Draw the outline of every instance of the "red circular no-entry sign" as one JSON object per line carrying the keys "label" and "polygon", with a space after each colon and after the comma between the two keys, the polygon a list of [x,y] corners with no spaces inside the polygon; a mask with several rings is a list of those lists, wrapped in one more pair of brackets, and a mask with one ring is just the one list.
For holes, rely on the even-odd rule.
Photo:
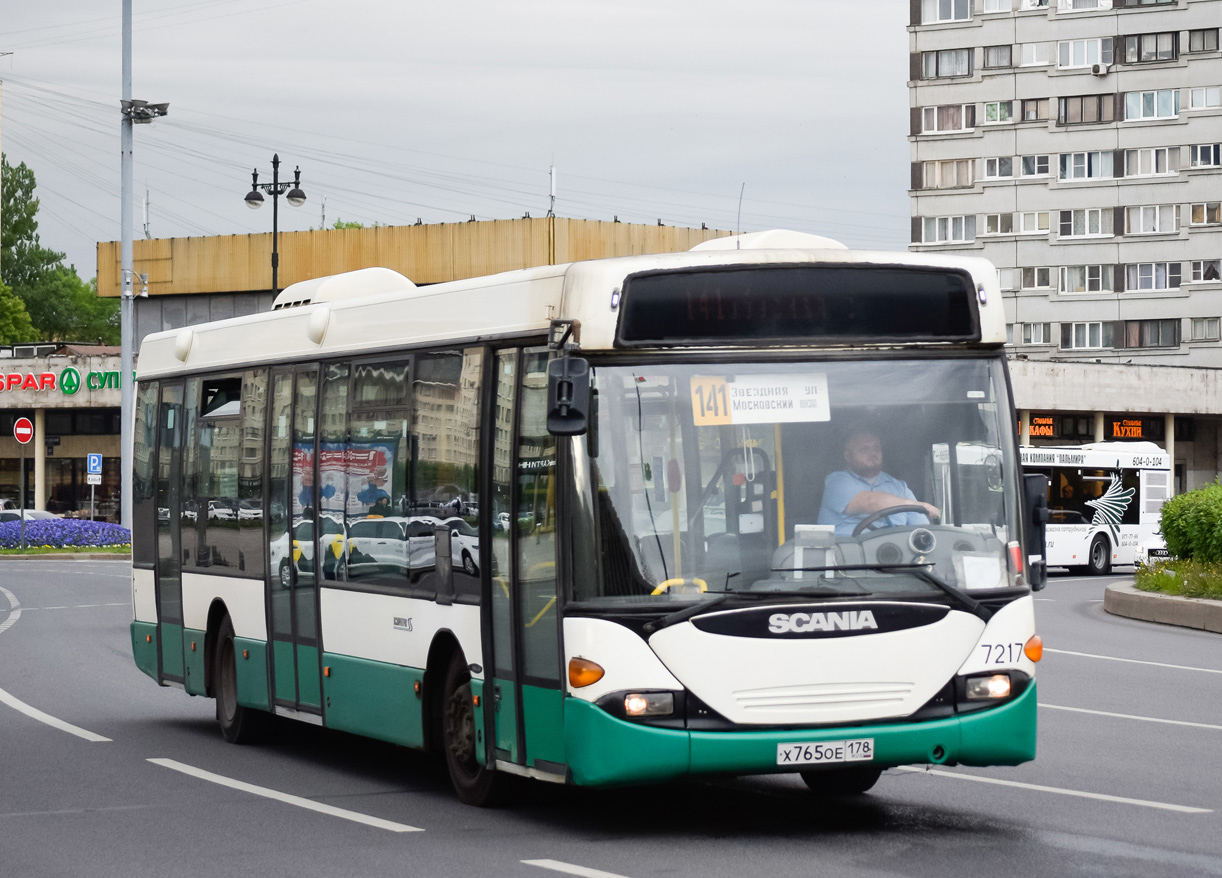
{"label": "red circular no-entry sign", "polygon": [[31,421],[28,418],[22,417],[16,420],[13,427],[14,436],[19,443],[23,444],[27,444],[32,440],[34,431]]}

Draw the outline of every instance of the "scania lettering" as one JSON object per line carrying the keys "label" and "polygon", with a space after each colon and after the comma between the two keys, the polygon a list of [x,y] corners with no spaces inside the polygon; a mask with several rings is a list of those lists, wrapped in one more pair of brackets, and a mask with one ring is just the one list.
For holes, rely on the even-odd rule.
{"label": "scania lettering", "polygon": [[[818,793],[865,792],[887,768],[912,764],[1015,765],[1035,757],[1037,659],[1033,590],[1042,586],[1042,565],[1030,563],[1044,491],[1023,492],[1005,353],[1005,316],[994,268],[983,260],[930,254],[852,252],[831,240],[772,231],[709,242],[691,251],[543,267],[422,287],[384,268],[293,284],[268,312],[153,334],[142,343],[133,452],[132,648],[137,666],[160,684],[212,698],[222,735],[235,743],[275,734],[274,715],[439,753],[461,801],[483,805],[503,794],[506,776],[593,787],[661,782],[689,776],[797,772]],[[846,468],[845,441],[865,431],[879,438],[886,473],[939,512],[930,520],[906,502],[840,528],[820,512],[828,477]]]}

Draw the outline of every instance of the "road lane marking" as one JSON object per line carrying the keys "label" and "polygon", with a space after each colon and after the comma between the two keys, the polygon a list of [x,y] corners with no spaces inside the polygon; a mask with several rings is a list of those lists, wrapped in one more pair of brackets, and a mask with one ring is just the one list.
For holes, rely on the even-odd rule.
{"label": "road lane marking", "polygon": [[10,605],[10,612],[7,618],[2,622],[0,622],[0,633],[6,631],[20,619],[22,609],[19,601],[15,594],[6,588],[0,585],[0,591],[8,601]]}
{"label": "road lane marking", "polygon": [[897,770],[909,772],[918,772],[962,780],[1076,797],[1185,813],[1199,814],[1212,813],[1212,809],[1178,805],[1054,787],[972,775],[942,770],[930,769],[920,766],[898,766]]}
{"label": "road lane marking", "polygon": [[519,861],[524,864],[586,878],[626,878],[618,874],[548,859],[540,859],[538,860],[525,860]]}
{"label": "road lane marking", "polygon": [[1134,720],[1217,730],[1222,730],[1222,725],[1209,724],[1187,721],[1182,721],[1110,712],[1040,703],[1038,707],[1050,709],[1069,711],[1104,716]]}
{"label": "road lane marking", "polygon": [[202,780],[327,815],[378,828],[400,833],[425,831],[420,828],[383,819],[344,809],[226,777],[167,758],[149,758],[147,761]]}
{"label": "road lane marking", "polygon": [[66,722],[32,707],[4,690],[0,688],[0,703],[6,704],[31,718],[50,726],[77,736],[91,742],[110,742],[110,739]]}
{"label": "road lane marking", "polygon": [[1132,663],[1159,667],[1203,672],[1207,673],[1222,674],[1222,669],[1212,669],[1149,661],[1138,660],[1101,655],[1062,650],[1045,647],[1044,652],[1114,661],[1126,663]]}

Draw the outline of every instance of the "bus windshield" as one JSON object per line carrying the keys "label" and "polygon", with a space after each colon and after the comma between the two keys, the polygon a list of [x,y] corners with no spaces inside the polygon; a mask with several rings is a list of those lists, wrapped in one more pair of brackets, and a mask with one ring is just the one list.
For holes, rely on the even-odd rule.
{"label": "bus windshield", "polygon": [[596,410],[588,437],[576,441],[577,511],[572,523],[576,569],[595,573],[576,577],[573,599],[617,604],[697,599],[706,592],[838,595],[938,593],[931,576],[956,589],[984,592],[1017,584],[1007,565],[1007,544],[1018,537],[1017,471],[1003,361],[991,357],[860,361],[613,364],[593,365]]}

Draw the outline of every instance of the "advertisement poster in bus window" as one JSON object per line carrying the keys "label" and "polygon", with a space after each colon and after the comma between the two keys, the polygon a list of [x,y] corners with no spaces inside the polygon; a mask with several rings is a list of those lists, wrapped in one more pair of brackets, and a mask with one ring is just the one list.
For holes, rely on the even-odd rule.
{"label": "advertisement poster in bus window", "polygon": [[[349,518],[359,518],[371,514],[394,515],[395,497],[403,494],[403,486],[395,481],[396,474],[401,483],[404,474],[394,472],[396,441],[345,443],[322,443],[318,467],[320,512],[346,513]],[[313,456],[310,444],[297,444],[293,452],[293,516],[300,519],[305,507],[313,502]]]}

